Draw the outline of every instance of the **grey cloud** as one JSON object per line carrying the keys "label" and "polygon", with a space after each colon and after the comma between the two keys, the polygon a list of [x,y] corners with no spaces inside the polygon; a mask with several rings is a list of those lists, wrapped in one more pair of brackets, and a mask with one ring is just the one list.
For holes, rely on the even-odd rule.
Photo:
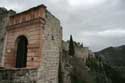
{"label": "grey cloud", "polygon": [[[27,9],[32,7],[43,3],[46,5],[47,5],[48,10],[50,10],[54,15],[60,19],[64,30],[64,40],[65,40],[69,39],[69,35],[72,34],[74,38],[74,40],[82,42],[85,46],[89,46],[91,49],[95,51],[101,49],[105,47],[111,46],[115,46],[123,44],[125,44],[125,36],[118,32],[112,36],[107,34],[103,34],[103,36],[102,36],[97,33],[101,32],[99,33],[109,30],[120,30],[118,29],[125,31],[125,25],[124,21],[125,17],[125,0],[103,0],[104,2],[97,5],[92,5],[93,6],[89,7],[91,5],[86,5],[84,4],[77,6],[79,7],[71,5],[68,0],[28,0],[0,0],[0,6],[3,6],[8,8],[12,8],[18,12],[20,12]],[[85,4],[85,0],[83,0],[84,2]],[[85,34],[80,34],[83,33]],[[77,0],[79,1],[81,0]],[[99,0],[95,0],[97,1]],[[91,36],[90,34],[91,32]]]}
{"label": "grey cloud", "polygon": [[116,46],[123,45],[125,42],[124,43],[125,39],[125,30],[119,30],[121,29],[117,30],[111,30],[96,32],[98,31],[93,32],[95,31],[83,32],[79,35],[83,37],[83,38],[80,39],[83,41],[84,41],[84,45],[87,46],[91,46],[93,50],[97,51],[103,48],[105,48],[111,46]]}
{"label": "grey cloud", "polygon": [[43,1],[41,0],[36,0],[38,1],[32,0],[0,0],[0,6],[3,6],[9,9],[13,9],[17,11],[18,12],[20,12],[27,9],[37,5],[41,3]]}

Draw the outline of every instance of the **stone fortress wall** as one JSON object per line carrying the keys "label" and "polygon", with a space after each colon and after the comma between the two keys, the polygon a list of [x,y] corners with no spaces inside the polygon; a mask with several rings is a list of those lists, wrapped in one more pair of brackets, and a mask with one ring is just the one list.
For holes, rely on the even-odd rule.
{"label": "stone fortress wall", "polygon": [[[0,28],[2,33],[0,33],[0,37],[1,43],[0,45],[1,51],[0,50],[1,56],[1,60],[2,64],[0,70],[0,75],[1,75],[0,79],[0,83],[58,83],[58,73],[59,61],[59,57],[61,53],[62,33],[62,28],[61,28],[59,20],[55,17],[46,9],[44,10],[46,11],[39,11],[43,13],[45,17],[38,21],[40,21],[41,22],[33,22],[29,20],[28,24],[32,23],[30,24],[33,25],[33,26],[30,26],[29,30],[28,28],[22,29],[18,25],[25,25],[25,23],[21,23],[21,20],[18,19],[14,21],[9,22],[9,17],[8,12],[5,17],[1,16],[2,20],[1,19],[1,24]],[[34,60],[42,59],[41,60],[38,67],[33,65],[34,63],[35,62],[28,64],[27,62],[27,66],[26,68],[14,68],[14,63],[8,66],[7,64],[2,63],[6,61],[2,59],[6,59],[4,53],[5,55],[7,50],[7,52],[11,52],[13,50],[9,51],[4,48],[10,49],[9,48],[12,46],[14,50],[14,48],[12,44],[15,44],[11,42],[10,43],[6,42],[5,48],[4,47],[4,42],[5,44],[4,38],[6,39],[5,35],[7,31],[7,29],[9,30],[17,30],[12,32],[8,35],[11,36],[7,38],[10,38],[6,40],[13,41],[19,36],[20,35],[26,35],[26,36],[30,42],[30,45],[29,44],[28,49],[33,46],[33,47],[37,48],[38,46],[40,49],[40,54],[39,52],[35,52],[38,54],[34,54],[41,56],[38,58],[34,57]],[[24,33],[30,32],[29,31],[31,28],[31,30],[34,29],[36,34],[37,32],[39,35],[40,36],[36,35],[33,35],[30,37]],[[36,9],[40,7],[35,7],[35,9],[33,8],[32,7],[30,11],[29,9],[28,11],[31,12],[32,9],[37,15],[36,16],[40,15],[40,12],[36,13]],[[21,15],[22,19],[25,20],[29,19],[29,17],[27,15],[25,19],[23,15]],[[9,25],[13,25],[11,24],[16,24],[16,27],[11,26],[9,29],[6,27]],[[35,43],[39,45],[35,45],[31,44],[31,43],[36,42],[39,38],[39,42]],[[15,61],[16,57],[15,60],[13,57],[13,60],[8,59],[7,61],[11,60],[8,63],[9,65],[11,61]],[[32,51],[28,54],[29,57],[32,53],[33,54]],[[34,27],[34,23],[38,25],[39,26],[35,26]],[[44,26],[43,23],[41,21],[45,21],[45,22]],[[32,39],[33,38],[37,38],[36,40],[32,40]],[[21,13],[23,13],[28,12],[26,11],[25,11]],[[21,14],[15,14],[18,16]],[[14,27],[18,29],[13,29]],[[13,53],[11,57],[15,56],[13,55]],[[38,63],[36,63],[34,64],[38,65]],[[14,37],[12,37],[12,33]],[[11,39],[11,38],[15,38],[15,39]],[[9,23],[9,24],[7,23],[8,21]],[[43,24],[38,24],[41,23]],[[8,54],[7,57],[9,56]],[[28,57],[27,60],[29,59]],[[29,66],[30,64],[30,67],[28,67]],[[38,29],[36,28],[38,27]],[[29,40],[30,38],[31,40]],[[32,16],[32,13],[31,14]],[[17,34],[19,35],[16,35]],[[3,51],[4,50],[6,51]],[[3,57],[5,58],[2,58]],[[33,66],[33,69],[32,67]]]}

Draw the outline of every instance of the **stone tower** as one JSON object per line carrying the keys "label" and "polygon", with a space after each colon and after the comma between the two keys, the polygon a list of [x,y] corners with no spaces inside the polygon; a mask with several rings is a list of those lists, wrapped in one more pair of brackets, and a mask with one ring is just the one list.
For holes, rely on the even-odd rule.
{"label": "stone tower", "polygon": [[0,76],[1,74],[0,83],[8,82],[7,83],[32,83],[58,83],[58,71],[59,61],[59,57],[61,53],[62,37],[62,29],[60,25],[60,21],[48,11],[44,5],[40,5],[40,6],[35,7],[23,12],[13,15],[9,17],[9,23],[7,27],[6,35],[4,39],[4,46],[3,55],[1,63],[2,68],[0,70]]}

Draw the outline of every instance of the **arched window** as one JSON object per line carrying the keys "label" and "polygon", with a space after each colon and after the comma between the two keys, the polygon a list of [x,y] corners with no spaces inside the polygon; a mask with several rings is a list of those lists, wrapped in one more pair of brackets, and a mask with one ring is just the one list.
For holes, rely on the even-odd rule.
{"label": "arched window", "polygon": [[27,49],[28,41],[26,37],[24,36],[19,36],[17,39],[17,46],[16,59],[16,68],[21,68],[26,67],[27,59]]}

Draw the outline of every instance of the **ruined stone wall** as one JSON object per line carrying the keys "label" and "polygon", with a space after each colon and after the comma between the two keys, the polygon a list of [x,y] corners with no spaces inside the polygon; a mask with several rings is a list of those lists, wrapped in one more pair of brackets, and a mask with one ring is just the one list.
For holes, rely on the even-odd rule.
{"label": "ruined stone wall", "polygon": [[4,39],[5,39],[6,27],[8,24],[8,11],[4,8],[0,8],[0,63],[2,58],[3,53]]}

